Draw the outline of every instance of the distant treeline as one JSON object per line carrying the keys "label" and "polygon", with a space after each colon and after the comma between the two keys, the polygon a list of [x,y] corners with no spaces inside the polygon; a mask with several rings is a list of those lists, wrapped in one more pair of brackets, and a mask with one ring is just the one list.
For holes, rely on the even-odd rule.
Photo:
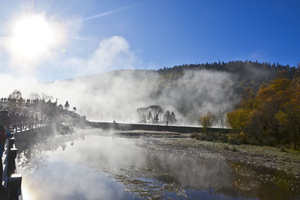
{"label": "distant treeline", "polygon": [[238,61],[222,62],[218,62],[201,64],[186,64],[177,66],[177,65],[171,68],[164,67],[163,69],[159,69],[158,72],[161,76],[163,76],[165,80],[176,80],[184,75],[185,71],[190,70],[198,71],[203,70],[215,71],[222,72],[226,72],[234,75],[236,84],[237,82],[240,85],[236,85],[236,88],[244,88],[249,86],[257,88],[264,82],[267,82],[274,79],[279,75],[284,72],[284,76],[291,79],[300,71],[295,66],[291,67],[288,65],[282,65],[278,63],[269,63],[263,62],[263,63],[248,61]]}
{"label": "distant treeline", "polygon": [[[57,105],[57,101],[55,102],[51,102],[51,96],[43,94],[44,98],[41,98],[38,94],[34,93],[30,96],[35,96],[28,99],[23,99],[21,91],[16,89],[6,98],[0,98],[0,111],[7,113],[11,120],[11,123],[15,123],[39,121],[39,118],[45,122],[50,123],[63,122],[65,117],[65,116],[69,116],[75,119],[85,119],[85,117],[81,117],[76,111],[76,107],[73,107],[73,111],[69,110],[70,105],[67,100],[64,106],[61,104]],[[48,101],[45,101],[45,97],[49,98]]]}
{"label": "distant treeline", "polygon": [[[200,94],[198,89],[194,86],[203,85],[203,80],[200,79],[196,81],[194,80],[182,79],[186,73],[195,73],[203,71],[215,73],[222,73],[227,74],[231,77],[219,87],[224,88],[224,101],[235,103],[240,99],[241,95],[245,88],[250,87],[255,91],[258,91],[260,86],[280,77],[291,79],[298,75],[300,70],[296,67],[291,67],[288,65],[282,65],[278,63],[269,63],[263,62],[263,63],[248,61],[240,61],[222,62],[218,62],[201,64],[188,64],[176,66],[169,68],[165,68],[157,70],[159,74],[159,79],[150,94],[150,97],[154,99],[158,98],[162,95],[166,95],[171,98],[168,94],[175,90],[181,89],[181,94],[182,98],[180,99],[181,103],[174,105],[182,116],[189,117],[191,121],[197,119],[193,116],[187,116],[195,110],[202,107],[203,103],[211,99],[205,99],[205,95],[202,93]],[[234,108],[234,104],[215,113],[221,121],[221,118]],[[218,104],[221,102],[212,102]]]}
{"label": "distant treeline", "polygon": [[295,66],[291,67],[288,65],[282,65],[277,62],[278,63],[271,63],[263,62],[263,63],[248,61],[238,61],[222,62],[220,61],[218,62],[211,63],[193,64],[175,65],[175,66],[171,68],[165,67],[158,70],[158,71],[161,75],[165,75],[171,73],[179,73],[188,70],[211,70],[227,72],[240,75],[241,76],[238,77],[247,79],[247,73],[249,72],[249,68],[252,68],[254,70],[262,70],[270,73],[266,77],[272,78],[273,75],[282,70],[286,70],[290,72],[291,76],[297,69]]}

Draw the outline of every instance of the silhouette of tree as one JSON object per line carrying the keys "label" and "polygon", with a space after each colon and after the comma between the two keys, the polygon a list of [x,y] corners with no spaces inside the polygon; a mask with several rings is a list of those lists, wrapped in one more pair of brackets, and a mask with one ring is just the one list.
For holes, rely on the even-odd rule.
{"label": "silhouette of tree", "polygon": [[153,106],[149,106],[149,111],[153,117],[153,123],[157,123],[159,121],[159,117],[163,112],[163,110],[160,106],[156,105],[151,105]]}
{"label": "silhouette of tree", "polygon": [[66,110],[68,110],[70,106],[67,100],[64,106]]}

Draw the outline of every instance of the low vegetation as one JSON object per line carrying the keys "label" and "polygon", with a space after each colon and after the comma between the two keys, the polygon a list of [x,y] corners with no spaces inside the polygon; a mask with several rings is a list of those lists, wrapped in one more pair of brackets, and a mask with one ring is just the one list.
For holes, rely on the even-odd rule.
{"label": "low vegetation", "polygon": [[192,133],[190,137],[200,141],[205,141],[217,143],[222,143],[232,145],[246,145],[267,146],[281,148],[279,149],[283,152],[284,152],[288,149],[293,149],[291,145],[287,144],[278,144],[275,139],[270,138],[263,141],[255,140],[254,138],[250,138],[243,133],[245,132],[235,133],[226,134],[224,133],[206,133],[202,132],[204,133]]}

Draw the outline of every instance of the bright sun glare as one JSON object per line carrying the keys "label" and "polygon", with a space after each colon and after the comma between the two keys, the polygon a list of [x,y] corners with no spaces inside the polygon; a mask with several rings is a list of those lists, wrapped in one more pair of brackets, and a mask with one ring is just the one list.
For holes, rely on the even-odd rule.
{"label": "bright sun glare", "polygon": [[36,16],[27,18],[20,21],[15,24],[13,36],[13,46],[16,51],[21,54],[27,56],[37,56],[44,52],[51,47],[54,41],[54,34],[52,29],[50,25],[43,16]]}

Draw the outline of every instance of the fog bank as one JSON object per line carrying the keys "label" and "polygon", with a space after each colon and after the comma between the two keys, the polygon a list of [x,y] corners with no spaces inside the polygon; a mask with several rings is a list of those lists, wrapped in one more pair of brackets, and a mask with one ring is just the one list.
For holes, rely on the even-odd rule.
{"label": "fog bank", "polygon": [[[79,114],[86,116],[88,120],[105,121],[129,122],[134,123],[138,121],[136,111],[139,107],[147,107],[151,105],[159,105],[166,111],[174,112],[177,120],[179,124],[195,124],[199,116],[204,113],[210,111],[221,117],[236,104],[232,87],[233,81],[233,77],[230,73],[204,70],[198,71],[185,71],[183,76],[174,81],[162,82],[162,77],[157,71],[137,70],[120,70],[100,74],[80,77],[68,80],[51,82],[52,83],[41,83],[21,79],[11,84],[6,90],[11,92],[15,89],[21,90],[24,98],[28,98],[31,93],[45,93],[53,97],[52,101],[58,100],[58,104],[64,105],[67,100],[70,104],[70,108],[76,107]],[[162,122],[162,115],[160,119]]]}

